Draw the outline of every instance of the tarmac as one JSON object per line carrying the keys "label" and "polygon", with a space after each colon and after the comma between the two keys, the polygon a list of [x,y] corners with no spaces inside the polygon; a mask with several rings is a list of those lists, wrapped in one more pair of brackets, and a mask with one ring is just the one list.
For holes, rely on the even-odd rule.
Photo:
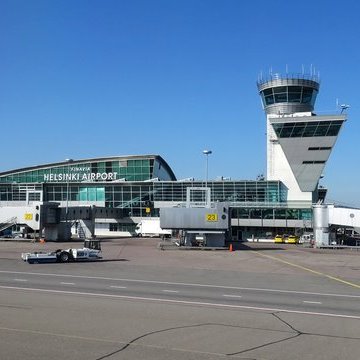
{"label": "tarmac", "polygon": [[[337,249],[333,248],[323,249],[306,247],[302,244],[242,243],[233,243],[233,252],[226,248],[216,249],[216,251],[204,251],[200,248],[189,248],[174,246],[168,241],[162,241],[156,238],[120,238],[116,239],[102,239],[102,251],[103,259],[108,261],[125,259],[135,265],[168,266],[186,268],[245,271],[261,272],[278,271],[284,271],[279,261],[272,262],[271,268],[262,266],[266,256],[270,256],[288,263],[284,263],[287,273],[295,273],[299,271],[299,267],[308,268],[318,272],[335,276],[343,277],[351,282],[360,283],[360,263],[359,252],[347,248]],[[78,240],[62,242],[48,242],[44,243],[18,240],[11,241],[0,241],[0,259],[21,259],[21,252],[48,252],[61,249],[82,247],[82,241]]]}

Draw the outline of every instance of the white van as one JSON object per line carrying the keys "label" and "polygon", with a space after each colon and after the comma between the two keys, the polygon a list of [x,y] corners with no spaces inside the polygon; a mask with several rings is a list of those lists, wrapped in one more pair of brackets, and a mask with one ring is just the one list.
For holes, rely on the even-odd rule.
{"label": "white van", "polygon": [[300,238],[299,243],[311,243],[313,240],[313,233],[304,233]]}

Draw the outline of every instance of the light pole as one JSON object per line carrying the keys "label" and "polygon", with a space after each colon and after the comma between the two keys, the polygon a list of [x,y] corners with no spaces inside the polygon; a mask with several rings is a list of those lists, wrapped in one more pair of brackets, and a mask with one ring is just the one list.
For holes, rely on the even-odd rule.
{"label": "light pole", "polygon": [[67,180],[66,197],[66,209],[65,220],[67,224],[68,218],[68,212],[69,194],[69,189],[70,171],[70,163],[74,162],[73,161],[73,159],[72,159],[68,158],[70,159],[65,159],[65,160],[67,163],[67,177],[66,175]]}
{"label": "light pole", "polygon": [[205,180],[206,178],[206,182],[205,184],[207,188],[208,176],[208,156],[213,153],[212,152],[211,150],[203,150],[203,154],[206,155],[206,176]]}

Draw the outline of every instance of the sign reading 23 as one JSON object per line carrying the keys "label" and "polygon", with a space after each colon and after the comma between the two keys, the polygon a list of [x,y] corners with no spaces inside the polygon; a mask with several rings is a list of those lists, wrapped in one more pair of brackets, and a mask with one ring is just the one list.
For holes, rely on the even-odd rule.
{"label": "sign reading 23", "polygon": [[206,221],[209,222],[217,222],[218,220],[218,214],[214,213],[210,214],[211,213],[207,214],[206,215]]}

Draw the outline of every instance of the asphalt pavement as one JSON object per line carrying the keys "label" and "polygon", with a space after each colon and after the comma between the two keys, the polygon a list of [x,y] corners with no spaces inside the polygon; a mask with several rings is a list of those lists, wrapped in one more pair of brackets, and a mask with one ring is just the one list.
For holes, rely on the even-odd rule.
{"label": "asphalt pavement", "polygon": [[157,239],[120,239],[103,242],[103,261],[85,263],[47,264],[28,264],[20,260],[21,251],[50,251],[58,248],[79,247],[82,243],[45,243],[0,242],[0,359],[148,359],[221,359],[225,357],[247,359],[360,359],[360,252],[319,250],[288,245],[250,244],[237,251],[160,251]]}

